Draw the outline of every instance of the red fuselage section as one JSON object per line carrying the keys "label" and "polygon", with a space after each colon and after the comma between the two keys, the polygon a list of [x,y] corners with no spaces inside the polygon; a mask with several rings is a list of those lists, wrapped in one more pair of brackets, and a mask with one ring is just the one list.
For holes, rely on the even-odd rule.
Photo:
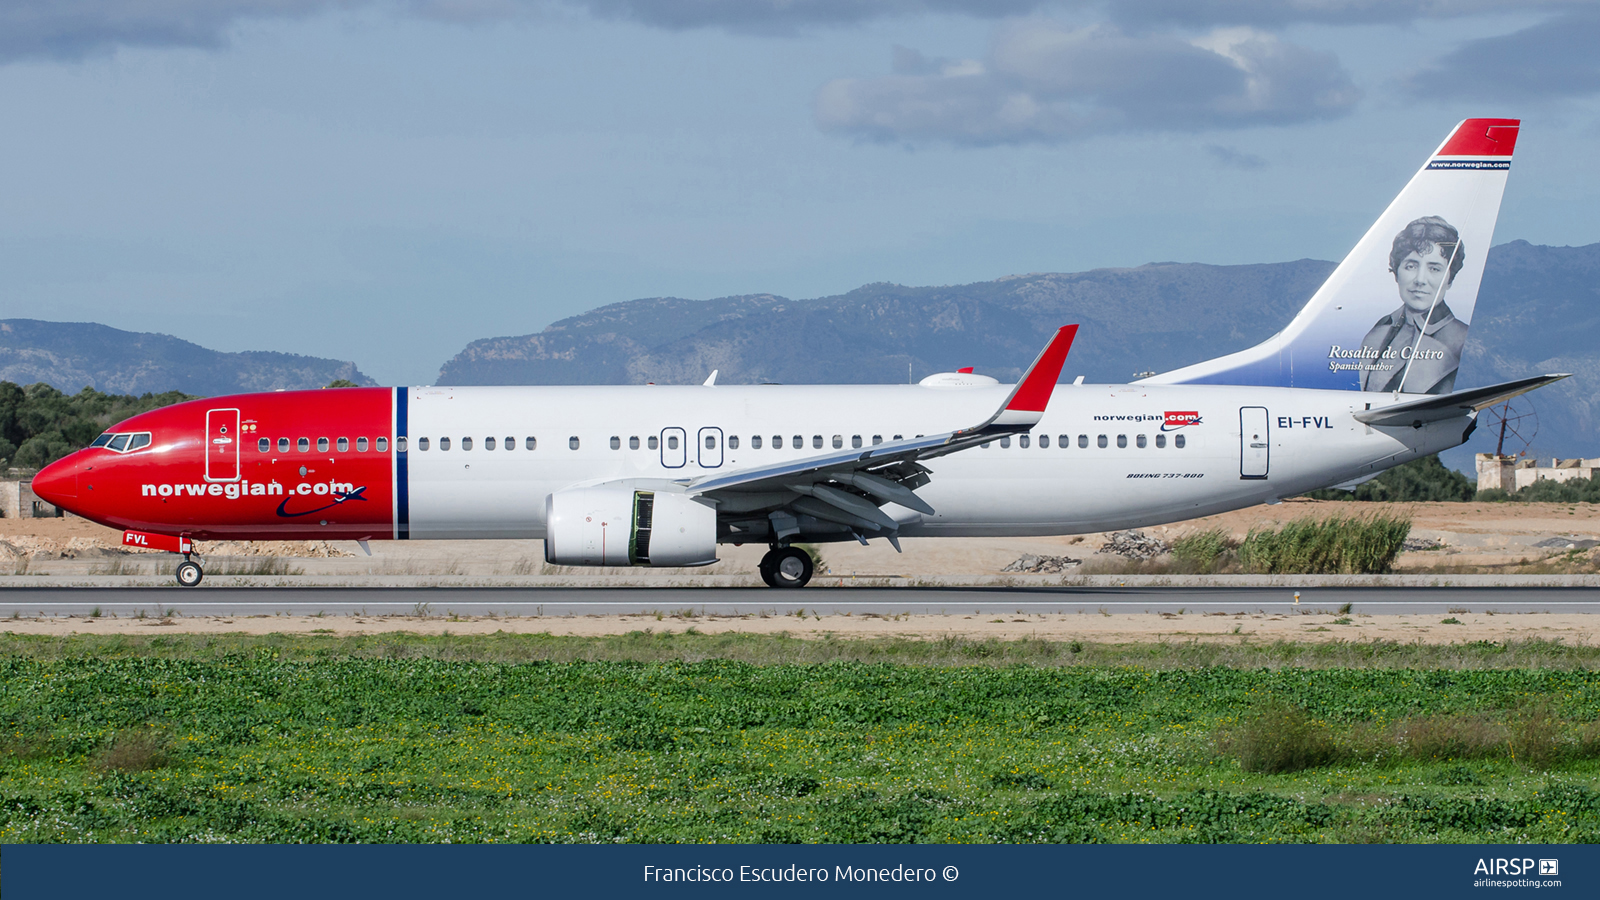
{"label": "red fuselage section", "polygon": [[102,524],[125,530],[189,536],[199,539],[380,539],[394,536],[394,391],[389,388],[349,388],[242,395],[187,402],[141,414],[118,424],[94,446],[77,452],[43,469],[32,483],[35,493],[55,505]]}

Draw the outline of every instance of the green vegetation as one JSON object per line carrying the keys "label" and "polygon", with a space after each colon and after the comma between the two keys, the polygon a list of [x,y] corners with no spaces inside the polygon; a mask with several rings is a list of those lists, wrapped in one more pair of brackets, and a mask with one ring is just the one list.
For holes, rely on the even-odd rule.
{"label": "green vegetation", "polygon": [[1310,492],[1304,496],[1325,500],[1342,500],[1396,502],[1440,501],[1469,501],[1475,499],[1476,483],[1469,477],[1444,466],[1436,454],[1408,462],[1389,470],[1349,491],[1329,488]]}
{"label": "green vegetation", "polygon": [[133,415],[194,398],[178,392],[138,396],[105,394],[88,387],[70,396],[45,383],[37,383],[24,388],[9,382],[0,381],[0,464],[29,468],[39,468],[86,446],[108,427]]}
{"label": "green vegetation", "polygon": [[349,388],[360,387],[357,383],[347,379],[340,378],[332,381],[325,388]]}
{"label": "green vegetation", "polygon": [[1561,482],[1545,479],[1536,482],[1518,491],[1508,492],[1502,489],[1490,489],[1476,493],[1476,499],[1481,502],[1515,502],[1600,503],[1600,480],[1590,479],[1575,479]]}
{"label": "green vegetation", "polygon": [[1234,541],[1220,528],[1187,535],[1174,542],[1171,556],[1183,569],[1206,574],[1225,571],[1254,573],[1365,574],[1389,572],[1410,530],[1410,518],[1383,514],[1372,516],[1333,516],[1326,519],[1302,518],[1275,528],[1254,528],[1241,543]]}
{"label": "green vegetation", "polygon": [[[978,641],[797,641],[782,637],[636,634],[604,638],[532,636],[190,636],[34,638],[0,635],[0,840],[737,842],[1080,841],[1495,841],[1600,841],[1600,650],[1555,644],[1127,646]],[[852,653],[913,663],[851,662]]]}
{"label": "green vegetation", "polygon": [[1236,549],[1236,545],[1222,528],[1214,528],[1204,531],[1187,535],[1173,542],[1171,554],[1176,561],[1194,568],[1197,573],[1212,574],[1224,563],[1226,557]]}
{"label": "green vegetation", "polygon": [[1252,529],[1238,549],[1239,560],[1245,571],[1259,573],[1369,574],[1389,571],[1410,530],[1410,518],[1390,515],[1376,515],[1368,517],[1349,517],[1335,516],[1321,520],[1306,518],[1287,523],[1276,529]]}

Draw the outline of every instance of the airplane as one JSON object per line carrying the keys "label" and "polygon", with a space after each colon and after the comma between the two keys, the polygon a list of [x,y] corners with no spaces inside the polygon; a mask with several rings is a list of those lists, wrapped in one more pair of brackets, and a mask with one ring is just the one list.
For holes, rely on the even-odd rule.
{"label": "airplane", "polygon": [[1402,463],[1460,445],[1474,432],[1478,411],[1567,376],[1553,373],[1458,392],[1454,386],[1519,128],[1517,119],[1470,119],[1459,123],[1288,326],[1257,346],[1125,384],[1057,384],[1078,326],[1061,327],[1015,386],[964,369],[903,385],[694,385],[351,388],[247,394],[185,402],[132,417],[36,475],[34,493],[60,508],[124,532],[124,545],[181,553],[175,579],[190,587],[204,578],[192,540],[373,540],[543,539],[546,561],[558,565],[686,567],[715,563],[719,544],[767,544],[759,574],[772,588],[802,588],[814,574],[812,560],[797,543],[883,539],[897,550],[902,537],[1066,535],[1142,527],[1216,514],[1332,486],[1352,487]]}

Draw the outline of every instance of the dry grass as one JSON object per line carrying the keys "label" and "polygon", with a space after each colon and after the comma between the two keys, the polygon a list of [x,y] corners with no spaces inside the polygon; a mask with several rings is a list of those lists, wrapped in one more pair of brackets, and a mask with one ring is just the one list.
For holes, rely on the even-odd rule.
{"label": "dry grass", "polygon": [[209,563],[206,567],[206,574],[211,575],[279,576],[304,574],[304,569],[293,565],[286,559],[270,557],[223,557]]}
{"label": "dry grass", "polygon": [[171,743],[166,735],[154,729],[144,728],[115,731],[109,744],[95,757],[94,766],[105,771],[137,772],[166,767],[171,761]]}
{"label": "dry grass", "polygon": [[1496,714],[1480,712],[1435,715],[1405,719],[1385,725],[1358,723],[1340,732],[1312,719],[1303,708],[1277,700],[1264,701],[1235,726],[1216,734],[1216,745],[1221,754],[1237,758],[1244,771],[1266,773],[1288,772],[1338,762],[1439,762],[1485,760],[1505,760],[1541,772],[1564,763],[1600,758],[1600,722],[1577,723],[1561,717],[1552,698],[1537,698],[1517,709]]}

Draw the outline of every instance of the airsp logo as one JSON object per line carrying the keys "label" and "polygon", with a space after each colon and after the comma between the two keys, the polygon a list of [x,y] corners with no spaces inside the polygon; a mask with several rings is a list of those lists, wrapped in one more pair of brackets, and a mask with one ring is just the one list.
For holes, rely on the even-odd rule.
{"label": "airsp logo", "polygon": [[[1523,875],[1533,872],[1535,860],[1530,858],[1480,858],[1473,874],[1496,875]],[[1539,875],[1558,875],[1558,860],[1554,859],[1538,859]]]}

